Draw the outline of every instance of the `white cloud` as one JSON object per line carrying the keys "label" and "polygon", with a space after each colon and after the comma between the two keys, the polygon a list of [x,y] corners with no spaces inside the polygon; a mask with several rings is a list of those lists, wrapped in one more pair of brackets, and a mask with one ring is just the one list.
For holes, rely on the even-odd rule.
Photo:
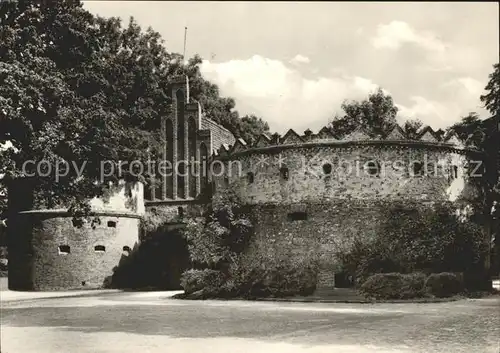
{"label": "white cloud", "polygon": [[[411,105],[403,105],[397,104],[399,110],[400,122],[408,118],[419,118],[425,125],[429,125],[435,129],[446,128],[456,122],[462,117],[473,111],[484,115],[484,110],[480,105],[477,96],[467,93],[466,89],[462,87],[462,92],[454,95],[455,90],[450,90],[448,99],[443,99],[442,101],[438,101],[419,96],[414,96],[410,97]],[[449,89],[456,87],[450,86],[445,86]]]}
{"label": "white cloud", "polygon": [[377,34],[372,40],[372,45],[377,48],[399,49],[404,43],[413,43],[427,50],[438,53],[442,53],[446,51],[446,45],[430,32],[418,32],[408,24],[406,22],[398,21],[393,21],[386,25],[382,24],[377,27]]}
{"label": "white cloud", "polygon": [[[483,61],[481,55],[476,48],[468,46],[459,46],[453,45],[442,40],[430,31],[417,30],[405,22],[399,21],[393,21],[388,24],[380,24],[377,28],[376,34],[371,40],[372,46],[377,49],[386,49],[396,51],[406,44],[410,44],[422,49],[425,56],[426,60],[418,65],[418,68],[431,72],[457,72],[466,73],[478,67]],[[402,58],[403,61],[408,59]]]}
{"label": "white cloud", "polygon": [[307,57],[300,54],[297,54],[295,57],[290,60],[290,63],[295,65],[300,64],[305,64],[310,63],[310,59]]}
{"label": "white cloud", "polygon": [[[326,75],[313,78],[306,77],[298,70],[280,61],[256,55],[246,60],[232,60],[220,63],[203,62],[200,69],[205,78],[215,83],[219,86],[222,95],[234,97],[236,106],[241,115],[253,113],[268,121],[272,130],[280,132],[293,128],[300,132],[308,128],[318,131],[336,113],[341,113],[341,105],[344,100],[358,100],[367,98],[368,94],[374,92],[379,86],[368,78],[349,74],[347,70],[340,68],[331,68]],[[407,118],[417,118],[436,129],[448,127],[461,117],[472,111],[483,113],[479,100],[484,84],[470,76],[458,76],[458,77],[432,89],[428,93],[432,98],[426,94],[406,92],[394,92],[401,100],[406,99],[406,104],[397,104],[401,122]],[[395,95],[384,89],[385,94]]]}
{"label": "white cloud", "polygon": [[286,66],[283,62],[256,55],[246,60],[236,60],[220,63],[203,62],[200,69],[205,78],[215,83],[219,86],[222,95],[230,96],[235,99],[238,111],[242,114],[255,113],[268,121],[272,130],[283,132],[292,127],[299,132],[308,128],[319,130],[322,126],[326,125],[335,112],[341,112],[341,103],[346,99],[364,99],[378,87],[375,83],[366,78],[348,75],[344,73],[333,73],[326,77],[319,77],[312,79],[306,78],[297,70]]}

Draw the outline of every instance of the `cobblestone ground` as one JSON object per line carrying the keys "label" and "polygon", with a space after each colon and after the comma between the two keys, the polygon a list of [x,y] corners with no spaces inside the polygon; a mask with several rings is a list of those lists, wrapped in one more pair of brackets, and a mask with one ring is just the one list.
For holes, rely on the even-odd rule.
{"label": "cobblestone ground", "polygon": [[1,321],[1,353],[107,352],[204,352],[231,353],[240,352],[345,353],[391,352],[446,353],[500,353],[500,297],[435,304],[329,304],[222,301],[183,301],[164,298],[154,293],[112,293],[91,297],[76,297],[12,301],[2,302]]}

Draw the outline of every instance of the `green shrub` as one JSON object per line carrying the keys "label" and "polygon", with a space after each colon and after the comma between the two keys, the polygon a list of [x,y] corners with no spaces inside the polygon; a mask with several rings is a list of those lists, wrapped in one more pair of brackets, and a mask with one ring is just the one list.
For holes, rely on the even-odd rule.
{"label": "green shrub", "polygon": [[405,299],[420,298],[425,296],[425,286],[426,276],[422,273],[401,274],[399,273],[379,273],[371,276],[362,284],[359,290],[364,296],[377,299]]}
{"label": "green shrub", "polygon": [[310,295],[315,291],[318,273],[318,267],[314,261],[305,259],[294,261],[273,258],[271,259],[252,256],[252,260],[248,261],[248,257],[232,264],[229,270],[231,279],[234,283],[234,293],[239,296],[248,298],[263,297],[282,297],[299,295],[304,296]]}
{"label": "green shrub", "polygon": [[343,270],[354,275],[357,283],[361,284],[371,275],[378,273],[402,273],[423,272],[427,274],[445,272],[464,272],[474,268],[479,272],[484,271],[482,265],[488,250],[485,245],[483,231],[481,227],[470,220],[465,222],[456,215],[454,207],[447,205],[440,205],[433,208],[423,208],[413,204],[401,205],[388,206],[386,220],[379,226],[374,238],[356,241],[349,251],[337,254]]}
{"label": "green shrub", "polygon": [[203,289],[204,292],[211,293],[215,294],[221,291],[222,286],[225,281],[225,277],[222,272],[214,270],[209,269],[205,269],[201,270],[191,269],[183,273],[181,277],[181,285],[184,290],[186,294],[190,294],[199,291]]}
{"label": "green shrub", "polygon": [[454,273],[442,272],[444,273],[439,273],[431,274],[427,279],[425,283],[425,288],[428,293],[432,295],[440,298],[449,297],[460,293],[464,291],[464,286],[463,277]]}

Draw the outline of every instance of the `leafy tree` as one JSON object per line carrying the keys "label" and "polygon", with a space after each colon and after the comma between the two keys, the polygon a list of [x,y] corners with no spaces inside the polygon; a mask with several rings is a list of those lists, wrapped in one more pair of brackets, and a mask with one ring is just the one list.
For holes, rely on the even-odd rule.
{"label": "leafy tree", "polygon": [[500,62],[493,65],[494,70],[489,76],[489,82],[485,88],[486,94],[480,96],[480,99],[484,104],[487,110],[493,115],[499,116],[500,108]]}
{"label": "leafy tree", "polygon": [[386,94],[379,88],[376,92],[369,95],[367,99],[359,102],[355,101],[344,101],[342,105],[344,112],[343,116],[336,115],[330,123],[330,126],[335,134],[342,137],[361,127],[374,137],[383,137],[392,130],[396,123],[396,117],[398,109],[394,104],[392,97]]}
{"label": "leafy tree", "polygon": [[[0,154],[1,173],[7,173],[8,179],[37,172],[31,163],[26,170],[20,170],[25,161],[48,161],[52,170],[63,160],[83,168],[85,178],[80,178],[74,167],[56,183],[53,176],[32,179],[37,204],[47,201],[48,206],[65,205],[81,208],[89,197],[102,195],[106,188],[106,182],[130,175],[129,163],[118,166],[118,161],[144,160],[158,157],[160,117],[168,113],[168,82],[177,77],[187,75],[190,79],[191,97],[202,104],[208,116],[232,131],[243,133],[238,114],[234,109],[234,99],[220,97],[217,86],[203,79],[199,70],[200,59],[197,55],[184,65],[179,54],[167,52],[159,34],[150,28],[144,32],[131,17],[127,26],[122,27],[120,19],[96,17],[84,9],[80,1],[64,1],[52,2],[21,1],[2,3],[0,7],[0,35],[3,39],[0,47],[0,145],[9,140],[15,147]],[[112,161],[115,173],[103,179],[101,161]],[[96,179],[105,182],[96,186]]]}
{"label": "leafy tree", "polygon": [[229,189],[228,191],[216,194],[212,200],[205,213],[205,217],[203,221],[190,220],[184,233],[188,243],[188,247],[191,258],[195,265],[204,267],[220,269],[235,261],[236,257],[244,250],[251,235],[253,227],[251,222],[236,194]]}
{"label": "leafy tree", "polygon": [[236,137],[240,137],[244,139],[248,143],[250,143],[257,140],[260,135],[264,133],[269,132],[269,127],[268,123],[254,115],[248,115],[240,118],[240,123],[235,134]]}
{"label": "leafy tree", "polygon": [[452,131],[456,133],[459,139],[466,143],[468,145],[476,146],[480,146],[484,137],[485,131],[484,131],[482,122],[479,116],[476,112],[471,112],[466,116],[462,117],[461,121],[454,124],[447,129],[448,133]]}
{"label": "leafy tree", "polygon": [[403,126],[403,129],[406,135],[409,139],[416,139],[418,135],[419,130],[423,125],[422,121],[418,119],[415,119],[411,120],[406,120]]}

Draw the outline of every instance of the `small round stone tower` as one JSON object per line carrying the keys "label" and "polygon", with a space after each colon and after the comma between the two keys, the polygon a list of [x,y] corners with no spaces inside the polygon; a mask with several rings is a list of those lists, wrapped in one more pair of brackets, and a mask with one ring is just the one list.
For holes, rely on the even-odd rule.
{"label": "small round stone tower", "polygon": [[9,260],[9,290],[27,290],[44,291],[74,289],[91,289],[102,288],[111,277],[114,269],[139,243],[139,229],[140,217],[144,213],[143,190],[142,184],[121,182],[118,186],[111,187],[107,197],[90,201],[92,209],[91,218],[82,220],[75,219],[64,209],[32,208],[26,196],[26,189],[21,181],[9,187],[9,217],[8,238]]}

